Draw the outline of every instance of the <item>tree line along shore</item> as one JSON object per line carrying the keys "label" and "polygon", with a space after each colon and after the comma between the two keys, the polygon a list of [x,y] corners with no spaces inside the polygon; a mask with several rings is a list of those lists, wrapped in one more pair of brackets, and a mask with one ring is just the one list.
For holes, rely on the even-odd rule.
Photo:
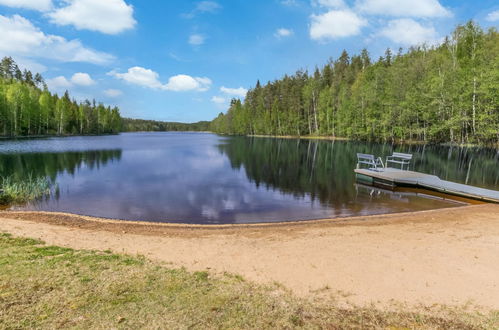
{"label": "tree line along shore", "polygon": [[71,98],[67,91],[61,96],[50,92],[42,76],[38,73],[34,74],[26,69],[22,71],[11,57],[4,57],[0,63],[0,135],[8,137],[29,136],[64,135],[107,134],[118,133],[122,126],[120,113],[117,107],[111,108],[95,101],[86,100],[82,102],[78,102]]}
{"label": "tree line along shore", "polygon": [[463,25],[459,25],[441,44],[434,46],[423,45],[409,48],[405,53],[401,49],[395,54],[389,49],[377,61],[373,61],[365,49],[358,55],[350,56],[345,50],[337,60],[331,60],[321,68],[317,68],[311,73],[301,70],[292,75],[262,85],[259,81],[247,94],[244,102],[233,100],[227,113],[219,115],[211,124],[212,131],[220,133],[260,135],[329,136],[372,141],[420,141],[428,143],[495,144],[499,143],[499,106],[498,102],[499,70],[499,37],[496,29],[492,28],[485,32],[479,25],[471,21]]}
{"label": "tree line along shore", "polygon": [[434,46],[422,45],[409,48],[405,53],[401,48],[394,54],[390,48],[374,62],[365,48],[360,55],[350,56],[345,50],[337,60],[330,59],[322,68],[316,67],[312,74],[304,69],[263,85],[258,81],[248,92],[244,100],[233,99],[226,113],[221,113],[212,121],[184,123],[122,118],[119,109],[88,100],[77,102],[67,92],[62,96],[50,93],[41,75],[26,70],[22,72],[9,56],[0,62],[0,135],[10,137],[24,136],[106,134],[139,131],[209,131],[228,135],[301,136],[343,138],[368,141],[391,142],[451,143],[483,145],[499,145],[499,37],[496,27],[485,31],[477,24],[471,21],[458,27],[439,44]]}

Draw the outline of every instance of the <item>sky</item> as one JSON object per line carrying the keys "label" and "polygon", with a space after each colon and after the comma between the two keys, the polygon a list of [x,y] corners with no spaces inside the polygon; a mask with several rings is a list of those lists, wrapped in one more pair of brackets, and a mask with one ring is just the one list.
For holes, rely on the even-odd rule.
{"label": "sky", "polygon": [[499,26],[499,3],[494,0],[223,0],[196,1],[179,0],[0,0],[0,57],[11,55],[20,66],[43,75],[51,91],[61,94],[67,89],[76,100],[95,99],[107,105],[118,106],[125,117],[170,121],[193,122],[212,119],[227,109],[231,98],[244,98],[246,91],[254,86],[257,80],[266,83],[301,69],[312,70],[339,56],[344,49],[350,54],[356,54],[366,47],[374,60],[382,55],[387,47],[396,50],[423,43],[437,44],[458,25],[472,19],[486,29]]}

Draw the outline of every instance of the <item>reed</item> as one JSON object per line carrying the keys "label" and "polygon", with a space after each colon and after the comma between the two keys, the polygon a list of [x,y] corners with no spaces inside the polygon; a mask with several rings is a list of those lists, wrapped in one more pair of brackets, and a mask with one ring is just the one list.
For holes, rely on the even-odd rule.
{"label": "reed", "polygon": [[24,203],[33,200],[38,199],[51,194],[51,189],[52,185],[48,179],[44,177],[33,177],[32,175],[28,175],[28,177],[23,180],[16,180],[11,176],[1,178],[0,193],[0,204],[13,204]]}

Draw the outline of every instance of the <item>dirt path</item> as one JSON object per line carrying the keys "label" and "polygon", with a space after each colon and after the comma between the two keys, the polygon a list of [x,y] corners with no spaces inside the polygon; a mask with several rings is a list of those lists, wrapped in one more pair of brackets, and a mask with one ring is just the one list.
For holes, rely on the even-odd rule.
{"label": "dirt path", "polygon": [[156,225],[105,220],[62,214],[17,212],[0,212],[0,230],[16,235],[39,238],[51,244],[81,249],[110,249],[117,252],[144,255],[152,259],[167,262],[193,270],[209,269],[214,272],[232,272],[258,282],[279,282],[301,295],[338,293],[355,304],[403,302],[413,305],[421,303],[425,305],[440,304],[462,305],[470,302],[486,308],[499,309],[499,205],[476,205],[457,208],[392,215],[353,218],[336,221],[327,220],[302,223],[275,225],[202,227],[196,226]]}

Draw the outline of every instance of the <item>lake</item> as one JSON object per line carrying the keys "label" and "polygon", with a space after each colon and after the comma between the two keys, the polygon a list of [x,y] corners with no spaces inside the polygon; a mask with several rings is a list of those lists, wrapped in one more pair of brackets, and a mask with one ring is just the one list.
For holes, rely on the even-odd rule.
{"label": "lake", "polygon": [[371,144],[362,142],[220,136],[208,133],[124,133],[119,135],[7,140],[0,141],[0,175],[22,179],[29,175],[48,177],[58,189],[48,198],[10,207],[17,210],[61,211],[100,217],[133,220],[206,224],[271,222],[365,215],[443,208],[462,205],[454,201],[418,193],[388,191],[355,184],[356,152],[369,153],[384,157],[395,151],[414,153],[412,169],[439,176],[443,179],[498,190],[499,182],[499,153],[495,149],[412,145]]}

